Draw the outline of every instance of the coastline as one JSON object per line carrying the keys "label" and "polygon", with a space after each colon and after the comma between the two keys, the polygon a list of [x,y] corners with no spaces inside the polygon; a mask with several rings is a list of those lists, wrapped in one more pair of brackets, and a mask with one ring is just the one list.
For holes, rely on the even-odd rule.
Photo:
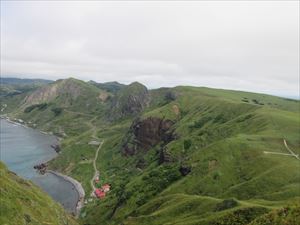
{"label": "coastline", "polygon": [[[66,181],[72,184],[77,192],[78,194],[78,198],[75,210],[75,216],[78,216],[80,212],[81,209],[84,205],[85,192],[80,182],[71,177],[68,176],[52,170],[46,170],[46,173],[50,173],[56,176],[61,178]],[[18,126],[21,126],[25,128],[33,129],[43,134],[47,135],[51,135],[55,137],[58,142],[59,142],[63,139],[56,136],[49,132],[42,131],[26,125],[24,122],[22,123],[11,120],[8,116],[0,115],[0,119],[3,119],[10,123],[14,124]],[[57,157],[58,153],[57,154],[57,155],[53,158],[49,160],[49,161]],[[48,161],[47,162],[44,163],[47,163]]]}
{"label": "coastline", "polygon": [[50,173],[62,178],[63,179],[66,181],[70,182],[75,188],[79,196],[76,207],[76,211],[75,215],[78,216],[82,207],[84,206],[84,202],[85,192],[80,182],[79,182],[73,178],[55,171],[51,170],[46,170],[46,173]]}
{"label": "coastline", "polygon": [[3,119],[10,123],[14,124],[15,125],[21,126],[28,129],[32,129],[37,131],[45,135],[49,135],[53,136],[59,141],[60,141],[64,138],[59,137],[55,135],[51,132],[41,131],[43,130],[38,130],[37,128],[30,126],[24,121],[20,122],[15,120],[11,120],[8,116],[0,115],[0,119]]}

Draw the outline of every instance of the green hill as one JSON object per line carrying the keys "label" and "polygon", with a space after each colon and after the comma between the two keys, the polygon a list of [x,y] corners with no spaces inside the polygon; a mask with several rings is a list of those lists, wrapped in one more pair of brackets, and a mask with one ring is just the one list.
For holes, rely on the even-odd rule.
{"label": "green hill", "polygon": [[[110,183],[113,187],[104,200],[92,200],[83,208],[80,219],[86,224],[215,224],[258,224],[281,210],[300,201],[300,160],[296,157],[300,152],[300,101],[288,99],[263,94],[198,87],[180,87],[149,90],[141,84],[135,83],[113,91],[101,89],[92,84],[71,80],[82,88],[77,100],[71,105],[60,97],[49,100],[45,110],[43,105],[36,105],[29,113],[11,105],[9,115],[28,121],[34,121],[38,128],[56,132],[63,130],[67,135],[62,142],[62,151],[57,158],[49,163],[50,168],[69,175],[81,181],[87,194],[91,191],[90,181],[94,173],[92,162],[98,146],[87,144],[92,140],[104,141],[95,164],[101,173],[100,184]],[[85,107],[83,99],[87,94],[92,97],[94,103]],[[51,110],[53,105],[64,109],[57,115]],[[297,214],[297,210],[292,210],[290,218]]]}
{"label": "green hill", "polygon": [[64,210],[59,204],[54,202],[50,197],[34,184],[21,178],[17,176],[13,173],[7,170],[4,164],[0,161],[0,176],[1,174],[0,185],[1,197],[0,210],[1,214],[0,219],[0,224],[5,225],[16,225],[14,224],[23,225],[21,224],[43,225],[54,224],[59,225],[63,225],[67,224],[72,225],[78,224],[77,223],[74,218],[67,214]]}

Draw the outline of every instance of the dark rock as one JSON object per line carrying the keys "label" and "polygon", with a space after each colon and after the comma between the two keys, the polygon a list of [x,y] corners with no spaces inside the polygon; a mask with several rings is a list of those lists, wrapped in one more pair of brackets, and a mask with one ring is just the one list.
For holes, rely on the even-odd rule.
{"label": "dark rock", "polygon": [[162,147],[160,150],[159,155],[159,164],[168,163],[173,161],[171,156],[168,152],[166,147]]}
{"label": "dark rock", "polygon": [[51,146],[58,154],[61,150],[60,145],[58,144],[52,144]]}
{"label": "dark rock", "polygon": [[42,164],[35,165],[33,168],[37,170],[42,174],[45,174],[47,168],[47,164],[45,163],[40,163]]}
{"label": "dark rock", "polygon": [[132,126],[133,132],[137,142],[139,148],[142,148],[147,150],[162,141],[165,142],[169,142],[173,140],[172,135],[172,133],[168,133],[168,131],[174,123],[170,120],[164,120],[160,118],[158,118],[150,117],[146,119],[141,121],[135,121]]}
{"label": "dark rock", "polygon": [[133,122],[128,134],[125,139],[122,151],[125,155],[134,155],[138,152],[142,151],[146,151],[158,144],[162,142],[164,146],[176,138],[176,136],[171,128],[174,123],[174,121],[161,119],[161,118],[150,117],[143,120],[138,119]]}
{"label": "dark rock", "polygon": [[191,171],[191,167],[187,166],[181,166],[179,169],[180,172],[182,176],[184,176],[188,175]]}

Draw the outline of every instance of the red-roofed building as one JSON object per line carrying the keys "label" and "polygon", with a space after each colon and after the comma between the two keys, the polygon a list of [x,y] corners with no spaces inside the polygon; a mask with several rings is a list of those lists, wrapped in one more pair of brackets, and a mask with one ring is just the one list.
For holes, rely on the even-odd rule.
{"label": "red-roofed building", "polygon": [[96,189],[94,193],[95,193],[96,197],[101,198],[99,199],[103,199],[105,196],[106,195],[105,192],[100,189]]}
{"label": "red-roofed building", "polygon": [[104,191],[102,192],[106,192],[110,191],[110,185],[109,184],[105,184],[100,188]]}

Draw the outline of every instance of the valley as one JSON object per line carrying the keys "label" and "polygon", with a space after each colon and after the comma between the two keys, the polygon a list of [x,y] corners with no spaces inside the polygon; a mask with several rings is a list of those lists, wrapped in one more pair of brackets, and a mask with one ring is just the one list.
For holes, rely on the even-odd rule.
{"label": "valley", "polygon": [[[61,138],[60,151],[57,157],[47,163],[49,169],[72,177],[81,183],[86,194],[85,201],[77,222],[86,225],[109,224],[124,224],[128,225],[141,224],[154,225],[158,224],[213,225],[227,225],[295,224],[300,217],[300,160],[300,105],[300,101],[263,94],[199,87],[180,86],[172,88],[147,89],[144,85],[137,82],[127,85],[123,85],[116,82],[104,83],[86,82],[70,78],[40,84],[29,89],[16,87],[13,95],[6,90],[0,95],[1,103],[1,114],[10,118],[23,121],[26,125],[45,132],[49,132]],[[91,197],[96,189],[107,183],[111,188],[103,199]],[[94,181],[99,175],[99,183]]]}

